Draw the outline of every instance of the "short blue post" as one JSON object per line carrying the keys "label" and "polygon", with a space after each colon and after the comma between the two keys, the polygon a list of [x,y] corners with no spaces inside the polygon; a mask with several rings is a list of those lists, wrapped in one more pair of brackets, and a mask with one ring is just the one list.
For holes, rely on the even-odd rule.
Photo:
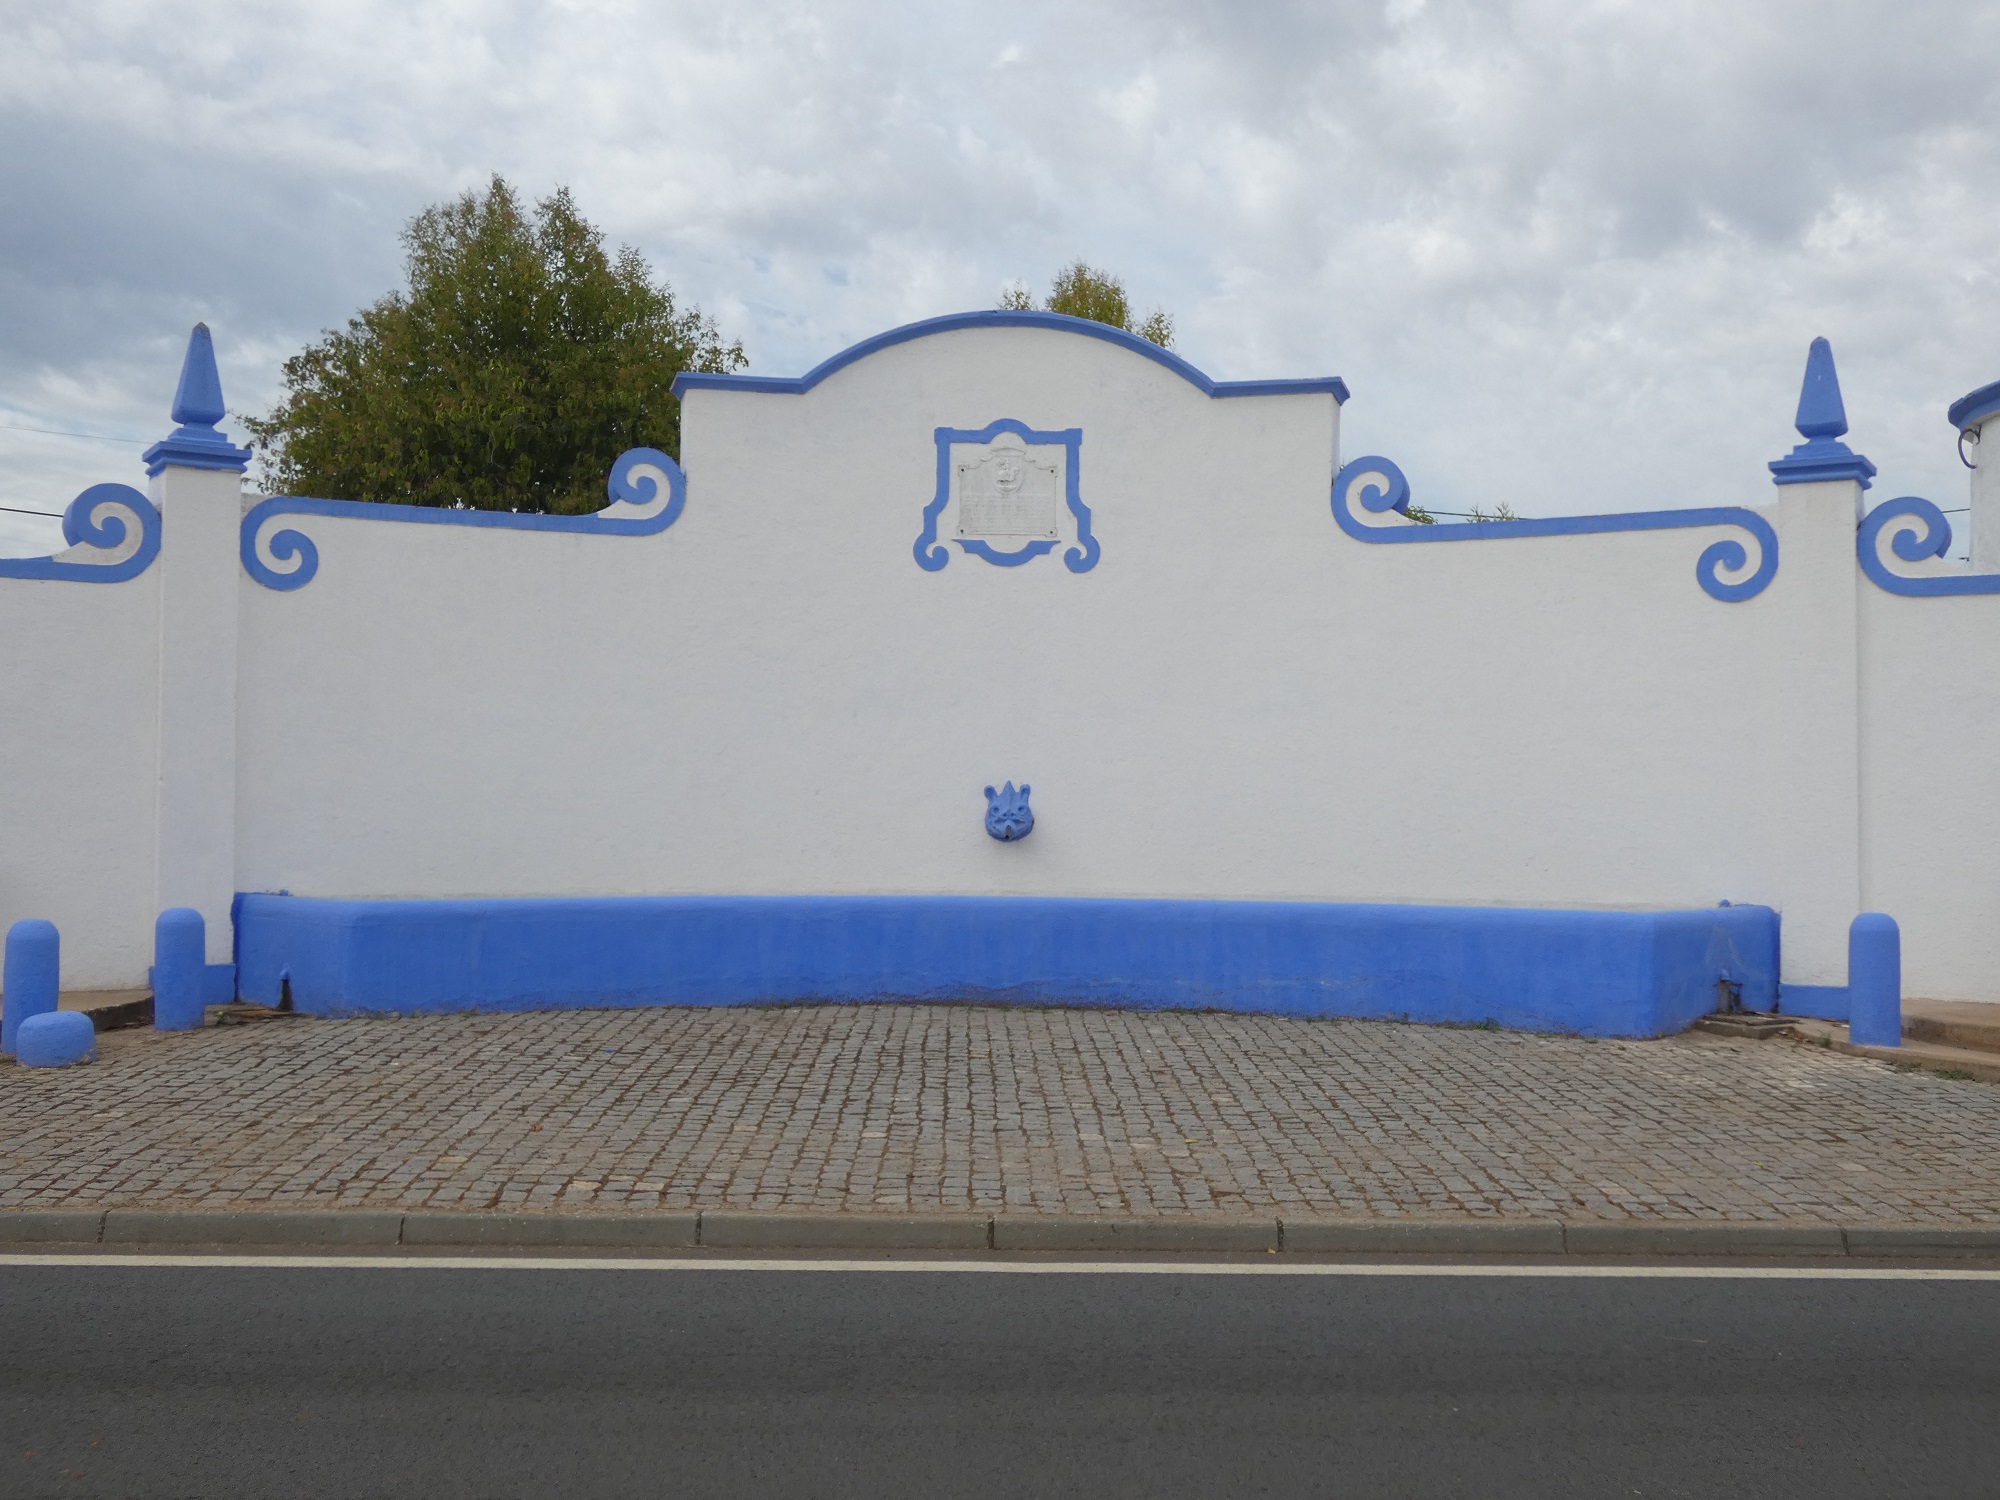
{"label": "short blue post", "polygon": [[204,1023],[205,981],[205,922],[199,911],[180,906],[162,911],[156,921],[154,962],[152,980],[154,996],[154,1028],[161,1030],[199,1029]]}
{"label": "short blue post", "polygon": [[59,932],[52,922],[36,919],[15,921],[5,935],[4,970],[0,972],[0,1055],[14,1056],[16,1033],[23,1019],[57,1010],[59,987]]}
{"label": "short blue post", "polygon": [[1849,953],[1850,1041],[1856,1045],[1899,1047],[1901,1034],[1901,979],[1899,927],[1893,918],[1881,913],[1862,913],[1850,925]]}

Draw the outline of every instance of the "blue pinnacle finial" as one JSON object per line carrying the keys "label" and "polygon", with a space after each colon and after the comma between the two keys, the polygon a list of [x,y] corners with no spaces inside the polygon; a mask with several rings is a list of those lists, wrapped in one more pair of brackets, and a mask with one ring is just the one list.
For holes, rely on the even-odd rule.
{"label": "blue pinnacle finial", "polygon": [[1804,439],[1785,457],[1768,464],[1776,483],[1782,485],[1852,480],[1866,490],[1877,471],[1873,463],[1838,440],[1849,430],[1830,343],[1822,336],[1811,342],[1795,421],[1796,429]]}
{"label": "blue pinnacle finial", "polygon": [[1811,342],[1795,423],[1797,431],[1806,438],[1837,438],[1849,431],[1830,342],[1824,337],[1817,337]]}
{"label": "blue pinnacle finial", "polygon": [[149,475],[158,476],[166,467],[244,471],[250,458],[250,449],[237,447],[215,427],[226,414],[210,331],[205,323],[199,323],[192,329],[171,412],[172,419],[180,425],[166,438],[147,449],[143,456]]}
{"label": "blue pinnacle finial", "polygon": [[197,323],[191,333],[174,401],[170,414],[175,423],[213,427],[226,414],[210,331],[205,323]]}

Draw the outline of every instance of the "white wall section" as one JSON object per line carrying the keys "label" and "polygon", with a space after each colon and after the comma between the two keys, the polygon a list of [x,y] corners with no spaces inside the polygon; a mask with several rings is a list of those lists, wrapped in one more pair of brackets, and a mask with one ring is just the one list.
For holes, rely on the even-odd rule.
{"label": "white wall section", "polygon": [[[0,577],[0,642],[10,661],[0,920],[47,915],[63,928],[66,983],[140,983],[157,908],[193,904],[208,917],[212,961],[226,958],[232,890],[346,898],[720,894],[928,894],[1158,897],[1636,908],[1762,903],[1782,911],[1787,984],[1843,985],[1849,920],[1867,908],[1898,918],[1909,995],[2000,1000],[1999,596],[1895,597],[1865,577],[1854,554],[1860,483],[1714,476],[1690,502],[1753,508],[1779,538],[1776,577],[1736,603],[1699,586],[1697,560],[1741,526],[1453,536],[1445,545],[1367,545],[1334,522],[1328,485],[1339,464],[1339,393],[1326,384],[1235,394],[1104,335],[996,316],[883,345],[802,382],[696,380],[682,412],[685,507],[650,535],[406,523],[359,506],[266,519],[255,540],[266,558],[281,526],[311,538],[317,569],[297,588],[271,588],[238,564],[236,475],[167,467],[158,494],[166,541],[151,571],[111,587]],[[938,429],[981,430],[1006,419],[1043,434],[1077,431],[1075,487],[1099,552],[1079,568],[1079,515],[1057,506],[1047,550],[1003,566],[966,548],[954,491],[937,534],[945,565],[920,567],[916,547],[940,480]],[[985,785],[1032,784],[1034,833],[1016,844],[987,837]],[[984,541],[1007,553],[1034,539],[1012,519]],[[1061,445],[1018,444],[1069,478]],[[981,490],[981,526],[1015,513]],[[1421,504],[1422,456],[1403,455]],[[952,485],[968,455],[947,443]],[[1389,510],[1360,524],[1411,525]]]}

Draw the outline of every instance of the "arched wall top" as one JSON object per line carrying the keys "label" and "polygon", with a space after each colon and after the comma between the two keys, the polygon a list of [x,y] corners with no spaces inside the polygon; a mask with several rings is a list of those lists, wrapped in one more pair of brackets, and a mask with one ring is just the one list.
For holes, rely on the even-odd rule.
{"label": "arched wall top", "polygon": [[1172,352],[1110,325],[1049,312],[988,310],[942,316],[900,326],[848,347],[798,378],[683,372],[675,377],[671,391],[677,398],[694,389],[715,389],[778,394],[802,394],[836,372],[885,348],[931,336],[965,329],[990,327],[1043,328],[1099,339],[1127,349],[1169,369],[1207,395],[1215,398],[1326,393],[1342,404],[1350,393],[1341,377],[1278,380],[1218,382]]}

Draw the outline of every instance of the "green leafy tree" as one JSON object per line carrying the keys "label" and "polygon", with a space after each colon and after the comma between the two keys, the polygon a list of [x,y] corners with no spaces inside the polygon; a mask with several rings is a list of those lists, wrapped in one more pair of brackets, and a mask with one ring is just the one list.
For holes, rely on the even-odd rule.
{"label": "green leafy tree", "polygon": [[580,513],[602,508],[609,465],[626,449],[645,445],[679,456],[679,406],[669,387],[679,371],[735,372],[747,365],[740,343],[724,343],[713,321],[680,306],[634,248],[607,253],[601,232],[582,217],[566,188],[525,210],[514,190],[496,174],[485,191],[427,208],[403,230],[408,288],[380,300],[284,364],[285,398],[267,417],[245,421],[262,451],[262,479],[269,492],[422,505]]}
{"label": "green leafy tree", "polygon": [[[1078,260],[1057,274],[1043,309],[1047,311],[1083,318],[1117,327],[1164,348],[1173,347],[1174,329],[1172,317],[1158,308],[1142,320],[1134,322],[1127,294],[1120,279]],[[1034,311],[1033,296],[1025,284],[1016,284],[1004,290],[999,306],[1005,310]]]}

